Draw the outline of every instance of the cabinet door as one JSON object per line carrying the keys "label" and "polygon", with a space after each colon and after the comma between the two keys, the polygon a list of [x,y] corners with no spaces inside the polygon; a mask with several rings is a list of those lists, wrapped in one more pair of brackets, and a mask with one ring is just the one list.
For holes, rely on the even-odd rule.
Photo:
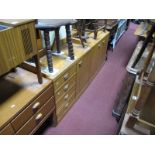
{"label": "cabinet door", "polygon": [[11,37],[12,33],[12,29],[7,29],[9,30],[0,31],[0,75],[1,75],[7,72],[12,68],[14,67],[13,59],[15,59],[15,57],[13,53],[14,49],[15,51],[14,47],[12,48],[11,49],[11,45],[14,45],[14,43]]}
{"label": "cabinet door", "polygon": [[100,53],[98,45],[99,44],[95,45],[91,51],[91,67],[90,65],[91,69],[91,76],[94,76],[97,71],[99,67],[100,61],[100,54],[98,53]]}
{"label": "cabinet door", "polygon": [[98,59],[99,57],[99,67],[104,63],[106,59],[107,49],[108,41],[108,37],[107,37],[98,44],[99,55]]}
{"label": "cabinet door", "polygon": [[79,60],[77,64],[77,94],[78,96],[81,92],[87,85],[89,81],[90,77],[90,64],[91,66],[90,57],[91,56],[89,52]]}

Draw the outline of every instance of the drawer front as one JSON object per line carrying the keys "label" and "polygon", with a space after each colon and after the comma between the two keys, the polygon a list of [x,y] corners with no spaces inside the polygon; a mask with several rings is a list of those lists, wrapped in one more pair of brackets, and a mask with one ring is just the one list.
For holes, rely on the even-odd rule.
{"label": "drawer front", "polygon": [[60,108],[56,110],[57,119],[59,122],[60,118],[62,118],[65,114],[70,108],[74,102],[75,100],[75,93],[73,93],[69,99],[68,101],[62,102],[64,103],[60,106],[62,107],[58,107]]}
{"label": "drawer front", "polygon": [[69,80],[76,72],[76,65],[74,65],[60,77],[54,82],[54,88],[56,92],[64,83],[65,82]]}
{"label": "drawer front", "polygon": [[0,135],[14,135],[15,133],[11,125],[9,123],[7,126],[3,128],[0,132]]}
{"label": "drawer front", "polygon": [[[74,94],[75,94],[76,91],[75,86],[75,84],[69,91],[62,96],[60,100],[59,99],[57,103],[56,101],[56,107],[58,110],[61,106],[62,107],[63,104],[69,101],[72,95]],[[74,95],[74,96],[75,96],[76,95]]]}
{"label": "drawer front", "polygon": [[43,122],[44,121],[45,121],[44,119],[46,116],[47,115],[52,111],[54,111],[55,105],[54,107],[54,102],[53,98],[51,98],[33,117],[27,122],[26,123],[16,134],[20,135],[24,135],[29,134],[37,127],[41,125]]}
{"label": "drawer front", "polygon": [[22,112],[11,122],[12,125],[16,132],[17,131],[31,118],[29,117],[31,117],[40,109],[42,105],[44,105],[47,101],[47,100],[51,98],[53,94],[53,90],[51,86],[50,88],[49,88],[42,93],[38,98],[33,101],[33,103],[32,103]]}
{"label": "drawer front", "polygon": [[57,102],[64,94],[69,92],[72,87],[75,86],[76,78],[76,76],[73,76],[70,80],[61,87],[55,94],[55,101]]}

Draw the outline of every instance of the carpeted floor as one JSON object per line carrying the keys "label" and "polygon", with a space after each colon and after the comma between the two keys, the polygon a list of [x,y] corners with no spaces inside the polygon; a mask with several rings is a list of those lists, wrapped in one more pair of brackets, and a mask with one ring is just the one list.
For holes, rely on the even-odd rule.
{"label": "carpeted floor", "polygon": [[125,68],[128,62],[137,43],[138,39],[133,33],[136,27],[134,24],[130,24],[129,28],[121,38],[118,43],[113,52],[108,51],[108,59],[107,61],[90,85],[80,98],[74,105],[64,118],[57,127],[51,127],[50,125],[45,128],[42,134],[49,135],[60,135],[65,134],[69,135],[73,134],[77,135],[82,134],[80,135],[97,134],[97,135],[104,134],[115,134],[118,126],[116,120],[112,116],[112,110],[115,103],[115,100],[119,91],[121,90],[122,82],[125,77],[126,73],[126,69]]}

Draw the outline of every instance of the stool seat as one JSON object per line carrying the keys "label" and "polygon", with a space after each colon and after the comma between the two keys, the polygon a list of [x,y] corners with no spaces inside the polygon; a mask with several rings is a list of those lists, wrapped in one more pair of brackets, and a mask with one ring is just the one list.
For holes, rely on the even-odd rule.
{"label": "stool seat", "polygon": [[45,30],[45,29],[49,30],[53,30],[62,26],[75,24],[77,21],[78,20],[72,19],[39,19],[37,25],[36,23],[36,28],[40,30]]}

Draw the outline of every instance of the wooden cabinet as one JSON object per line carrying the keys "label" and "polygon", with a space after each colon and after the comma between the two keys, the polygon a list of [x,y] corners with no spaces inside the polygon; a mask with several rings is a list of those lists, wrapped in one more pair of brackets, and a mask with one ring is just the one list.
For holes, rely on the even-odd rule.
{"label": "wooden cabinet", "polygon": [[25,19],[26,23],[21,23],[21,25],[9,25],[8,23],[6,24],[5,20],[0,20],[0,24],[4,24],[1,26],[5,25],[5,28],[1,30],[0,31],[0,75],[1,75],[7,72],[11,69],[15,67],[24,61],[32,57],[37,54],[36,34],[35,31],[35,21],[33,20],[26,20]]}

